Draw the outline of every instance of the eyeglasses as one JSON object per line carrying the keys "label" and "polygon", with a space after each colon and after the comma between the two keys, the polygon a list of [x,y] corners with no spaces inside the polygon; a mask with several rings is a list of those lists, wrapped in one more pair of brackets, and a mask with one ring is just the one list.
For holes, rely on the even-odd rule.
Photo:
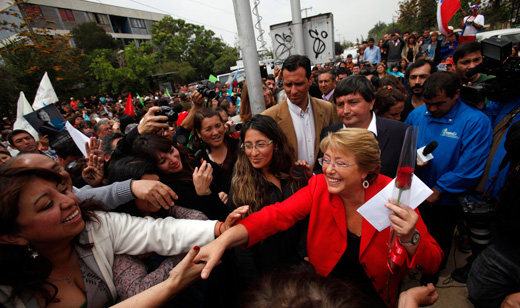
{"label": "eyeglasses", "polygon": [[354,165],[358,165],[356,164],[348,164],[340,161],[338,162],[332,163],[331,160],[330,160],[326,158],[319,158],[318,161],[320,165],[326,168],[328,165],[332,164],[332,166],[334,169],[338,168],[342,169],[347,168]]}
{"label": "eyeglasses", "polygon": [[240,146],[244,149],[247,150],[251,150],[254,148],[256,148],[258,150],[262,150],[266,149],[269,145],[273,143],[273,140],[271,140],[271,141],[267,143],[261,142],[256,144],[250,143],[244,143]]}

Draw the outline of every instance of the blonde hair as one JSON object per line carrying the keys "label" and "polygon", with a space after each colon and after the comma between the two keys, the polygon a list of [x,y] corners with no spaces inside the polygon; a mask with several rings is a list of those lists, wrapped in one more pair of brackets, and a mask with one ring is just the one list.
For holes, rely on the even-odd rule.
{"label": "blonde hair", "polygon": [[357,128],[349,128],[347,129],[341,129],[336,132],[330,132],[328,136],[323,139],[320,144],[320,149],[324,154],[329,148],[331,149],[346,153],[352,154],[355,158],[360,169],[361,170],[368,173],[367,177],[365,179],[371,184],[375,181],[380,171],[381,167],[380,157],[381,153],[376,139],[373,133],[365,129]]}

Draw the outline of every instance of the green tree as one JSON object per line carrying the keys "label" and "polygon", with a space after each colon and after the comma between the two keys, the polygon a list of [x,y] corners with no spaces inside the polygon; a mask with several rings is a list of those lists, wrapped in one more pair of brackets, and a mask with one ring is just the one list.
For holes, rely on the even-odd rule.
{"label": "green tree", "polygon": [[[152,39],[154,46],[158,52],[158,57],[160,62],[164,62],[173,61],[179,63],[187,62],[201,75],[206,77],[212,73],[216,73],[214,64],[220,57],[225,56],[220,62],[228,61],[234,57],[236,61],[236,51],[232,48],[226,45],[221,39],[216,37],[214,32],[206,29],[202,26],[190,24],[183,20],[174,18],[167,16],[155,24],[152,29]],[[219,63],[218,69],[223,68]]]}
{"label": "green tree", "polygon": [[106,33],[106,31],[95,22],[85,22],[87,23],[82,23],[73,28],[70,33],[74,42],[79,49],[83,50],[84,53],[88,54],[92,53],[96,49],[115,49],[120,46],[119,42]]}
{"label": "green tree", "polygon": [[369,29],[368,36],[369,38],[373,38],[376,40],[376,44],[379,39],[383,37],[384,34],[388,32],[387,31],[388,25],[384,22],[379,21],[379,22],[374,25],[374,26],[370,31]]}
{"label": "green tree", "polygon": [[[69,97],[78,83],[81,83],[84,77],[83,73],[80,69],[80,63],[83,56],[77,49],[71,47],[69,43],[69,36],[51,33],[53,22],[46,20],[34,10],[28,14],[20,15],[14,10],[5,9],[0,14],[15,16],[22,20],[18,23],[14,22],[8,23],[3,21],[0,30],[17,33],[15,38],[6,42],[0,50],[1,63],[0,72],[3,78],[0,88],[4,98],[11,107],[15,106],[20,92],[23,91],[30,102],[34,98],[40,81],[46,71],[59,98]],[[31,26],[38,23],[38,27]]]}
{"label": "green tree", "polygon": [[143,92],[149,90],[149,76],[155,72],[156,66],[156,56],[152,52],[149,44],[143,43],[138,49],[133,44],[129,44],[118,56],[124,60],[114,64],[114,54],[107,51],[102,52],[98,51],[95,56],[91,58],[91,62],[89,66],[89,73],[96,81],[100,93],[106,93]]}

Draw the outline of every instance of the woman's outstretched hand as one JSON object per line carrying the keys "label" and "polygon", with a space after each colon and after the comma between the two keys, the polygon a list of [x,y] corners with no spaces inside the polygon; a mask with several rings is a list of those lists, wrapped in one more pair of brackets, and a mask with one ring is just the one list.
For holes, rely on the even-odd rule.
{"label": "woman's outstretched hand", "polygon": [[225,221],[220,228],[221,233],[223,233],[227,230],[234,226],[236,223],[242,219],[243,215],[247,213],[249,209],[249,205],[245,205],[238,208],[228,215]]}

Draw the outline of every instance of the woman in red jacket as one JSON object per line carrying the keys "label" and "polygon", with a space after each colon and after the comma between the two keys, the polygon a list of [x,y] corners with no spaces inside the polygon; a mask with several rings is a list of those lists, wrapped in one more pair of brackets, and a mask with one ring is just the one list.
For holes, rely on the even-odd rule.
{"label": "woman in red jacket", "polygon": [[319,161],[323,168],[323,174],[312,177],[308,185],[283,202],[264,207],[261,211],[252,214],[216,240],[204,247],[193,262],[206,261],[206,265],[200,276],[205,279],[217,263],[225,249],[240,245],[248,247],[292,226],[309,215],[309,223],[307,235],[307,249],[309,260],[319,275],[337,277],[348,280],[357,286],[367,295],[378,300],[383,305],[394,307],[397,299],[399,282],[411,268],[427,273],[433,273],[438,269],[443,254],[438,245],[429,234],[418,212],[408,208],[401,208],[389,203],[384,205],[397,214],[390,215],[391,225],[398,237],[399,244],[393,247],[404,249],[404,263],[390,273],[388,267],[388,243],[390,235],[390,227],[380,233],[358,213],[357,209],[386,186],[392,180],[380,174],[380,152],[374,135],[368,130],[349,128],[330,134],[321,143],[320,147],[324,155]]}

